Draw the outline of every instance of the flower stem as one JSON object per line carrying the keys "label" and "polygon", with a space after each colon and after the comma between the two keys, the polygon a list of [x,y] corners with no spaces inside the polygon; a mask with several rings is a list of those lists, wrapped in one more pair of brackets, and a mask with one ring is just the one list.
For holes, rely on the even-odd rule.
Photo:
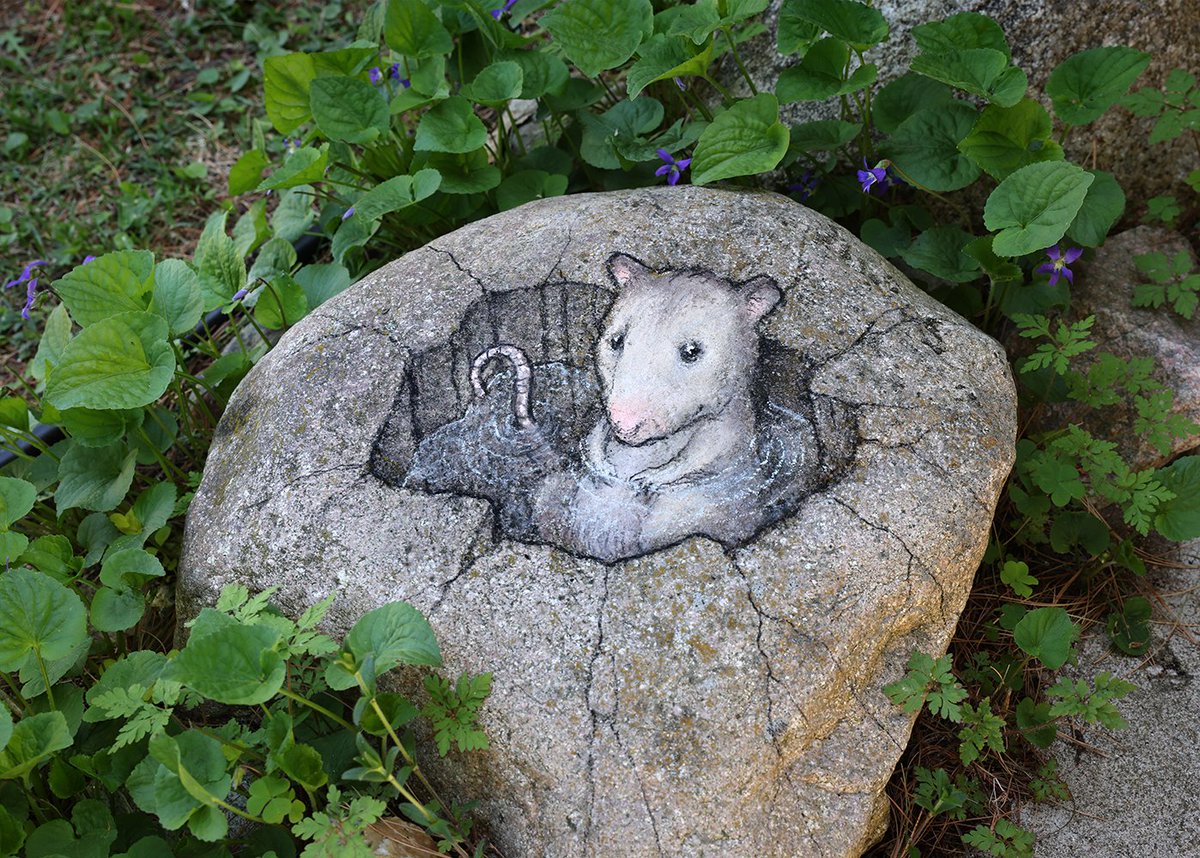
{"label": "flower stem", "polygon": [[728,40],[732,54],[739,69],[743,77],[746,81],[753,95],[757,96],[759,92],[752,78],[749,74],[741,58],[734,38],[729,27],[725,27],[721,31]]}
{"label": "flower stem", "polygon": [[295,701],[310,708],[327,717],[345,729],[355,731],[355,727],[350,723],[330,710],[306,698],[291,691],[285,687],[281,687],[278,693],[287,698]]}

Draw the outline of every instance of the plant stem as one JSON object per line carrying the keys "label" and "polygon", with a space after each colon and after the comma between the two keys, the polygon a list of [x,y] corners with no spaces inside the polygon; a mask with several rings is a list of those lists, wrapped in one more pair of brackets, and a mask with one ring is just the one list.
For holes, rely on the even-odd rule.
{"label": "plant stem", "polygon": [[757,96],[759,92],[752,78],[749,74],[741,58],[734,38],[729,27],[725,27],[721,31],[728,40],[732,54],[739,69],[743,77],[747,83],[753,95]]}
{"label": "plant stem", "polygon": [[357,729],[350,723],[330,710],[306,698],[291,691],[285,687],[281,687],[278,693],[287,698],[295,701],[310,708],[327,717],[345,729],[352,731]]}
{"label": "plant stem", "polygon": [[57,711],[57,707],[51,687],[44,661],[40,652],[40,648],[35,647],[33,650],[45,687],[48,703],[52,711]]}

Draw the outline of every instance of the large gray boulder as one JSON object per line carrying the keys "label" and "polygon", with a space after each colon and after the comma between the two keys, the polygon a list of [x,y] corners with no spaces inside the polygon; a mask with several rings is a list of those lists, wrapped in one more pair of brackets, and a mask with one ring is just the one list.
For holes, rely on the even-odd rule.
{"label": "large gray boulder", "polygon": [[[1123,45],[1151,53],[1152,62],[1134,88],[1147,85],[1161,87],[1170,69],[1181,67],[1195,73],[1200,62],[1200,10],[1194,0],[1106,0],[1097,4],[1082,4],[1068,0],[883,0],[873,4],[885,15],[891,31],[887,42],[867,52],[866,59],[879,67],[879,82],[886,83],[905,72],[918,51],[911,31],[917,26],[962,12],[982,12],[998,21],[1008,38],[1014,63],[1028,73],[1032,93],[1041,94],[1053,68],[1072,54],[1095,47]],[[1077,163],[1112,172],[1126,192],[1131,209],[1140,208],[1149,197],[1167,192],[1180,193],[1183,176],[1200,167],[1200,157],[1186,134],[1169,143],[1148,145],[1148,137],[1156,119],[1135,116],[1118,106],[1093,124],[1073,130],[1067,146],[1066,155]],[[766,16],[769,32],[751,41],[744,50],[746,64],[760,88],[772,89],[781,71],[797,60],[779,55],[774,40],[779,2],[774,2]],[[801,103],[784,107],[785,123],[836,117],[840,106],[835,99],[825,103]],[[728,81],[737,87],[736,68],[727,63]]]}
{"label": "large gray boulder", "polygon": [[[464,227],[388,265],[321,307],[289,332],[240,386],[221,422],[189,519],[178,585],[181,617],[212,603],[225,583],[278,587],[281,606],[295,612],[332,591],[339,595],[328,620],[336,632],[387,600],[406,600],[427,614],[442,644],[446,673],[493,671],[493,692],[481,712],[492,750],[426,762],[435,780],[457,800],[474,799],[487,834],[509,855],[849,856],[858,854],[883,832],[888,802],[881,794],[912,726],[880,689],[900,676],[911,651],[944,653],[984,549],[995,503],[1014,458],[1015,395],[1000,345],[918,290],[885,261],[829,220],[778,195],[680,187],[549,199]],[[567,483],[559,496],[612,513],[598,521],[543,502],[546,483]],[[500,354],[471,379],[476,356],[499,343],[518,347],[529,366]],[[642,459],[692,433],[664,466]],[[525,377],[532,381],[528,424],[519,405]],[[707,513],[729,492],[729,523]],[[699,402],[678,421],[673,407]]]}

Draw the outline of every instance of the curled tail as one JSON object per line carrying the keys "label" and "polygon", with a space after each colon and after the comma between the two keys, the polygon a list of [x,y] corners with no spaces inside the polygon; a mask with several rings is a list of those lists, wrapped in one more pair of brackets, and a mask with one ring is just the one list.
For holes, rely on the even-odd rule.
{"label": "curled tail", "polygon": [[479,354],[474,360],[471,371],[471,382],[477,398],[483,398],[486,393],[482,372],[485,366],[495,358],[505,359],[513,365],[516,375],[514,403],[513,407],[517,425],[522,429],[534,427],[534,421],[530,413],[530,396],[532,371],[525,353],[517,346],[506,344],[500,344],[487,349]]}

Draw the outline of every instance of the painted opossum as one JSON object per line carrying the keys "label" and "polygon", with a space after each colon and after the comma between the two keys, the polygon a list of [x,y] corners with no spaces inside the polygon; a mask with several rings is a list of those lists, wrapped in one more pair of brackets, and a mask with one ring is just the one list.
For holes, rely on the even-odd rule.
{"label": "painted opossum", "polygon": [[783,298],[774,279],[761,275],[736,284],[708,272],[688,270],[655,271],[627,254],[616,254],[609,260],[609,272],[620,291],[604,321],[594,358],[601,383],[601,412],[581,444],[579,465],[547,477],[533,498],[534,525],[541,539],[610,562],[666,546],[692,535],[706,535],[727,544],[737,544],[758,530],[779,498],[764,497],[783,483],[799,485],[816,462],[811,425],[803,418],[778,409],[765,417],[783,431],[765,437],[752,392],[759,355],[759,323]]}

